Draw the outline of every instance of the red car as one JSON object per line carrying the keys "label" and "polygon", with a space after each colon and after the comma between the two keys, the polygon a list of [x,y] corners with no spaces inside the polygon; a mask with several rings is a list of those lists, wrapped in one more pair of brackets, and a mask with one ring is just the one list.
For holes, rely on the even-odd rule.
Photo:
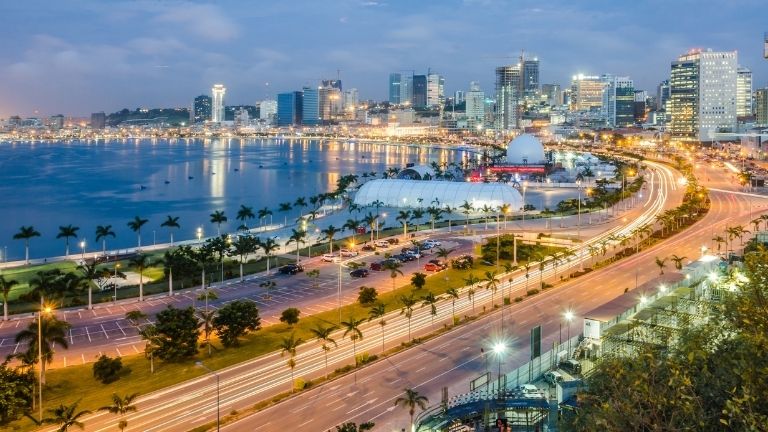
{"label": "red car", "polygon": [[437,272],[443,270],[443,267],[434,263],[428,263],[424,265],[424,270],[426,271],[433,272]]}

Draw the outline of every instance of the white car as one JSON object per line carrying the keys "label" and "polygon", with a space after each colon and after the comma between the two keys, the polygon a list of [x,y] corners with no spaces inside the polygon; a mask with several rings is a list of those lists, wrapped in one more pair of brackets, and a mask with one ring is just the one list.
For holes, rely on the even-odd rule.
{"label": "white car", "polygon": [[324,254],[321,259],[326,262],[337,262],[339,261],[339,257],[337,255],[331,254]]}
{"label": "white car", "polygon": [[360,254],[357,251],[349,249],[341,249],[340,254],[343,257],[354,257]]}
{"label": "white car", "polygon": [[386,248],[390,246],[389,242],[388,242],[384,240],[379,240],[375,242],[374,243],[375,247]]}

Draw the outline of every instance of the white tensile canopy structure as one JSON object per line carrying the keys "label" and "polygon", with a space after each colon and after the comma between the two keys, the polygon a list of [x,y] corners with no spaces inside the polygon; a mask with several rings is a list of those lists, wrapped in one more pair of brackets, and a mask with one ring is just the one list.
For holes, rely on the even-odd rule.
{"label": "white tensile canopy structure", "polygon": [[354,203],[361,206],[367,206],[377,201],[383,202],[383,206],[397,208],[411,208],[420,207],[424,208],[435,205],[439,201],[439,207],[449,206],[453,208],[457,208],[466,202],[470,203],[477,212],[486,205],[492,208],[498,208],[505,204],[509,205],[513,212],[522,208],[523,202],[521,195],[514,187],[504,183],[487,183],[385,179],[378,179],[367,182],[360,187],[354,198]]}

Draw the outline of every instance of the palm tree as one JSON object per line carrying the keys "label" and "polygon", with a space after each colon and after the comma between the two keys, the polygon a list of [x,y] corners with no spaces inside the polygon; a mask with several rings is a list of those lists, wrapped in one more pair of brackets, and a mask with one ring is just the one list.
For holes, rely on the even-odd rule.
{"label": "palm tree", "polygon": [[106,238],[109,237],[115,238],[115,234],[112,230],[112,225],[106,225],[104,226],[100,225],[96,227],[95,234],[96,234],[95,238],[96,242],[102,241],[103,250],[103,254],[106,254]]}
{"label": "palm tree", "polygon": [[338,346],[337,342],[330,336],[334,331],[338,329],[336,326],[331,325],[326,327],[319,323],[315,327],[310,329],[310,332],[317,338],[317,342],[321,344],[321,347],[324,352],[325,358],[325,373],[327,379],[328,373],[327,374],[328,367],[328,352],[332,349],[329,344],[333,344],[333,346]]}
{"label": "palm tree", "polygon": [[379,325],[381,326],[382,346],[382,354],[385,350],[385,335],[384,328],[387,323],[384,317],[386,313],[386,307],[384,303],[378,301],[369,311],[369,322],[376,319],[379,319]]}
{"label": "palm tree", "polygon": [[62,404],[54,408],[46,410],[51,416],[43,420],[43,423],[50,424],[58,424],[59,428],[56,432],[67,432],[71,427],[76,426],[82,430],[85,428],[85,424],[78,419],[92,412],[88,410],[76,411],[80,400],[76,402],[69,406]]}
{"label": "palm tree", "polygon": [[368,226],[370,230],[370,241],[373,242],[374,240],[374,233],[376,224],[378,220],[378,216],[371,213],[369,213],[363,218],[363,222],[368,225]]}
{"label": "palm tree", "polygon": [[220,236],[221,232],[220,228],[222,223],[227,222],[228,218],[225,216],[225,212],[223,211],[217,210],[210,214],[210,222],[213,223],[217,224],[217,235]]}
{"label": "palm tree", "polygon": [[421,395],[416,391],[412,389],[404,389],[405,394],[395,400],[395,406],[400,406],[404,408],[407,408],[410,416],[410,426],[409,430],[413,430],[413,423],[416,407],[419,407],[422,411],[426,409],[429,400],[424,396]]}
{"label": "palm tree", "polygon": [[[28,345],[27,351],[29,358],[38,358],[38,341],[41,341],[42,364],[40,365],[41,375],[41,384],[45,384],[45,375],[46,365],[52,362],[54,353],[53,346],[56,344],[68,350],[68,343],[66,337],[71,325],[64,321],[59,320],[54,316],[49,316],[41,313],[36,320],[29,323],[28,327],[17,334],[15,338],[15,343],[22,343],[26,342]],[[38,329],[42,330],[40,331],[38,337]]]}
{"label": "palm tree", "polygon": [[465,200],[463,204],[458,207],[464,210],[461,212],[464,213],[466,217],[466,224],[468,228],[469,222],[469,216],[474,210],[474,208],[472,204]]}
{"label": "palm tree", "polygon": [[474,297],[475,293],[474,286],[481,280],[473,275],[475,274],[470,273],[466,279],[464,279],[464,283],[468,286],[468,297],[472,302],[472,310],[474,315],[475,307],[475,302]]}
{"label": "palm tree", "polygon": [[287,226],[287,212],[291,211],[293,207],[291,203],[289,202],[284,202],[279,204],[278,209],[279,212],[286,213],[284,216],[284,226]]}
{"label": "palm tree", "polygon": [[356,319],[351,315],[347,321],[343,321],[340,323],[344,330],[343,337],[347,337],[349,334],[350,339],[353,343],[353,356],[355,360],[356,367],[358,363],[356,355],[356,340],[363,340],[363,334],[359,327],[364,322],[366,318]]}
{"label": "palm tree", "polygon": [[412,211],[411,221],[413,221],[415,225],[416,229],[417,233],[419,229],[419,221],[424,217],[425,213],[424,209],[418,208]]}
{"label": "palm tree", "polygon": [[145,348],[144,353],[146,358],[150,359],[150,373],[154,374],[154,352],[159,348],[161,340],[156,325],[148,324],[142,327],[135,325],[140,336],[145,342]]}
{"label": "palm tree", "polygon": [[359,226],[361,222],[353,218],[351,218],[346,221],[342,227],[342,229],[349,229],[352,234],[352,241],[354,242],[356,238],[357,227]]}
{"label": "palm tree", "polygon": [[441,297],[435,295],[430,291],[429,293],[421,298],[422,302],[422,307],[430,306],[431,322],[431,327],[434,327],[434,317],[438,314],[436,303],[441,300]]}
{"label": "palm tree", "polygon": [[4,321],[8,321],[8,299],[13,286],[17,285],[19,281],[13,280],[6,280],[4,275],[0,275],[0,293],[3,298],[3,311]]}
{"label": "palm tree", "polygon": [[[210,341],[210,334],[213,332],[214,328],[213,324],[217,314],[215,310],[207,310],[207,306],[205,310],[198,311],[198,320],[199,326],[203,333],[209,357],[212,353],[212,347]],[[216,298],[216,294],[206,289],[205,294],[201,294],[206,301],[206,306],[209,298]]]}
{"label": "palm tree", "polygon": [[330,252],[332,255],[333,251],[333,240],[336,234],[340,232],[341,231],[332,225],[329,225],[326,229],[322,230],[321,231],[321,232],[329,242]]}
{"label": "palm tree", "polygon": [[293,393],[295,385],[294,384],[294,371],[296,364],[295,360],[297,347],[304,342],[303,339],[295,337],[295,332],[288,337],[284,337],[281,341],[279,347],[281,350],[281,357],[286,353],[288,353],[290,357],[286,365],[290,368],[291,374],[291,393]]}
{"label": "palm tree", "polygon": [[79,281],[88,287],[88,308],[89,310],[93,309],[92,302],[92,292],[93,284],[96,283],[101,290],[105,289],[107,285],[107,280],[113,275],[107,268],[98,268],[98,264],[95,262],[85,262],[76,268],[83,274]]}
{"label": "palm tree", "polygon": [[386,270],[390,270],[390,276],[392,280],[392,290],[395,291],[395,281],[399,273],[402,277],[403,273],[400,269],[402,266],[402,264],[396,261],[387,261],[383,267]]}
{"label": "palm tree", "polygon": [[300,212],[300,216],[303,216],[303,208],[307,207],[307,202],[305,198],[304,197],[300,197],[295,200],[294,205],[294,206],[299,208]]}
{"label": "palm tree", "polygon": [[266,241],[261,242],[260,246],[264,252],[266,256],[267,260],[267,275],[269,275],[270,267],[270,257],[272,253],[279,249],[279,244],[275,240],[268,237]]}
{"label": "palm tree", "polygon": [[727,243],[727,240],[722,236],[718,235],[714,237],[711,240],[717,243],[717,248],[719,254],[721,247],[721,243]]}
{"label": "palm tree", "polygon": [[408,335],[409,343],[411,340],[411,320],[413,312],[413,308],[417,302],[412,293],[409,296],[401,295],[399,299],[403,306],[401,310],[401,315],[405,315],[408,320]]}
{"label": "palm tree", "polygon": [[149,263],[148,257],[143,254],[138,254],[128,262],[139,271],[140,278],[139,283],[139,302],[143,301],[143,272]]}
{"label": "palm tree", "polygon": [[266,220],[265,220],[269,215],[270,219],[270,225],[271,223],[271,217],[274,213],[267,207],[265,207],[257,211],[257,216],[266,231]]}
{"label": "palm tree", "polygon": [[232,242],[232,249],[230,252],[230,256],[239,256],[240,283],[244,281],[243,267],[245,259],[248,254],[255,253],[260,248],[260,244],[257,238],[246,235],[238,236],[234,242]]}
{"label": "palm tree", "polygon": [[500,282],[496,276],[496,272],[485,271],[485,277],[484,281],[486,282],[485,288],[492,291],[492,302],[491,307],[493,308],[495,307],[494,300],[494,296]]}
{"label": "palm tree", "polygon": [[445,293],[447,297],[451,299],[452,303],[452,323],[455,322],[455,302],[460,298],[459,295],[459,291],[454,287],[452,287],[447,289]]}
{"label": "palm tree", "polygon": [[307,235],[306,231],[297,230],[292,228],[292,232],[288,240],[285,244],[286,248],[290,243],[295,242],[296,244],[296,262],[298,265],[300,258],[299,256],[300,246],[302,243],[306,243],[304,239]]}
{"label": "palm tree", "polygon": [[59,232],[56,237],[58,239],[65,238],[66,250],[65,255],[68,259],[70,250],[69,247],[69,238],[76,238],[79,227],[76,227],[70,224],[66,226],[59,226]]}
{"label": "palm tree", "polygon": [[449,256],[453,251],[454,253],[454,249],[446,249],[440,246],[435,254],[437,257],[442,259],[447,260]]}
{"label": "palm tree", "polygon": [[178,223],[179,217],[173,217],[169,215],[168,215],[166,220],[161,224],[161,227],[165,227],[169,228],[170,236],[170,243],[172,247],[174,243],[173,237],[173,233],[172,229],[176,228],[180,228],[180,224]]}
{"label": "palm tree", "polygon": [[127,427],[128,423],[124,416],[129,412],[137,412],[137,407],[132,404],[139,393],[135,393],[122,397],[113,392],[111,405],[105,406],[98,409],[100,411],[104,411],[121,416],[120,420],[118,423],[118,428],[122,431]]}
{"label": "palm tree", "polygon": [[674,262],[675,267],[677,270],[681,270],[683,266],[682,264],[683,260],[687,259],[686,255],[681,257],[674,254],[669,258]]}
{"label": "palm tree", "polygon": [[25,263],[29,265],[29,240],[34,237],[38,237],[42,234],[35,230],[33,226],[21,226],[18,233],[14,234],[13,237],[14,240],[24,240],[25,244]]}
{"label": "palm tree", "polygon": [[396,220],[400,222],[403,227],[403,237],[405,238],[407,235],[407,229],[408,221],[409,221],[411,217],[411,213],[409,210],[399,211],[397,218],[396,216]]}
{"label": "palm tree", "polygon": [[127,225],[131,230],[137,233],[138,243],[138,248],[142,247],[141,246],[141,230],[142,226],[148,222],[148,219],[143,219],[136,215],[133,220],[128,222]]}
{"label": "palm tree", "polygon": [[248,230],[248,222],[255,217],[252,207],[244,206],[246,205],[241,205],[237,213],[236,219],[240,221],[242,227],[245,227],[245,230]]}
{"label": "palm tree", "polygon": [[665,257],[666,258],[661,259],[657,256],[656,258],[655,256],[655,263],[660,269],[660,275],[662,275],[664,274],[664,270],[663,270],[666,266],[666,261],[669,259]]}

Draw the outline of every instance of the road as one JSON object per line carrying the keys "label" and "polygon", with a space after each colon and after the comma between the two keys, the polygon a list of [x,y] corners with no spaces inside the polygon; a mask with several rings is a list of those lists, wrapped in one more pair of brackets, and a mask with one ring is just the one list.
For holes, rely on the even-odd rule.
{"label": "road", "polygon": [[[276,418],[285,419],[289,427],[307,427],[304,421],[294,421],[296,407],[308,410],[314,405],[312,394],[326,392],[344,396],[345,403],[334,409],[326,410],[318,407],[324,416],[310,418],[314,422],[309,430],[324,430],[346,419],[372,418],[393,424],[403,418],[402,414],[386,410],[403,387],[419,386],[435,401],[431,385],[438,389],[446,382],[453,383],[451,392],[466,391],[466,376],[477,374],[476,357],[481,346],[487,345],[491,328],[500,315],[498,313],[428,343],[387,359],[357,373],[360,382],[354,384],[355,376],[340,379],[236,424],[244,430],[283,430],[272,423]],[[139,412],[129,417],[129,430],[159,431],[164,430],[186,430],[215,418],[215,381],[209,376],[185,382],[175,387],[144,396],[138,401]],[[524,341],[529,327],[537,323],[544,325],[546,343],[551,343],[554,329],[559,327],[559,317],[570,302],[578,312],[584,305],[598,305],[619,293],[606,290],[595,296],[596,285],[592,277],[579,280],[506,308],[507,324],[506,337],[517,337]],[[273,353],[221,371],[221,413],[227,413],[234,409],[240,410],[274,394],[288,390],[290,380],[285,358]],[[658,212],[681,200],[681,190],[676,187],[677,176],[670,170],[659,166],[658,173],[653,175],[645,201],[622,218],[628,221],[625,226],[609,228],[601,236],[585,243],[593,243],[612,233],[629,230],[652,219]],[[443,300],[433,321],[428,308],[417,307],[410,322],[397,312],[388,315],[384,332],[386,346],[390,347],[408,339],[409,328],[414,338],[451,320],[451,304]],[[340,334],[334,336],[339,343],[338,347],[329,353],[329,370],[352,362],[352,351],[376,353],[382,349],[382,331],[374,321],[362,327],[365,338],[354,346]],[[323,353],[317,343],[309,342],[299,347],[295,376],[309,378],[320,376],[325,372]],[[462,297],[455,304],[456,315],[463,316],[490,305],[492,293],[479,287],[472,303],[462,290]],[[97,413],[86,420],[87,430],[111,430],[114,426],[114,417]],[[504,283],[505,294],[514,297],[525,292],[526,279],[517,272],[512,283]],[[525,349],[521,346],[503,364],[506,370],[526,358]],[[451,347],[454,341],[478,325],[477,336],[467,336],[467,345],[458,350]],[[569,266],[574,267],[590,257],[582,253],[579,258],[558,268],[561,273]],[[544,270],[544,279],[554,277],[554,270],[550,267]],[[531,270],[530,284],[538,280],[538,270]],[[436,378],[435,368],[429,365],[440,365],[439,370],[447,373]],[[361,385],[370,385],[369,389],[359,394]],[[387,366],[391,367],[377,376],[376,371]]]}

